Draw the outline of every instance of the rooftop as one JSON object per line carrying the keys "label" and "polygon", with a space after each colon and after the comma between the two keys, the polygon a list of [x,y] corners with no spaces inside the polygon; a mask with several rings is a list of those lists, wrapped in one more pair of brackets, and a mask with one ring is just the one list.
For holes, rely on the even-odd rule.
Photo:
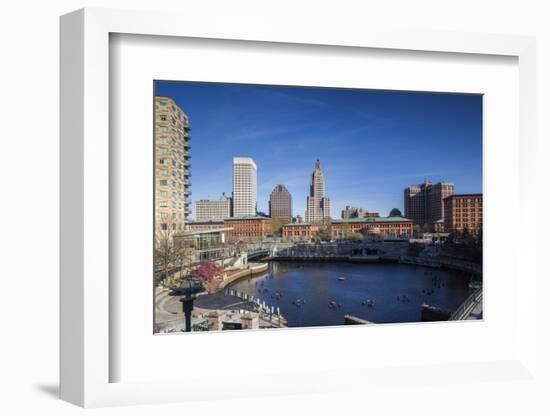
{"label": "rooftop", "polygon": [[262,216],[258,215],[254,215],[256,216],[242,216],[225,218],[224,221],[228,221],[247,220],[271,220],[271,217]]}
{"label": "rooftop", "polygon": [[375,222],[373,223],[388,222],[411,222],[413,220],[403,217],[392,216],[394,217],[374,217],[352,218],[336,219],[332,220],[332,223],[366,223]]}
{"label": "rooftop", "polygon": [[290,223],[283,225],[284,227],[301,226],[307,226],[316,225],[318,224],[314,224],[307,222],[300,222],[296,223]]}
{"label": "rooftop", "polygon": [[482,193],[479,193],[475,194],[454,194],[450,195],[443,199],[459,198],[462,197],[482,197],[483,195]]}
{"label": "rooftop", "polygon": [[257,168],[257,167],[253,159],[249,157],[233,157],[233,164],[245,164],[252,165],[256,170]]}
{"label": "rooftop", "polygon": [[188,231],[183,233],[182,235],[185,236],[193,236],[205,234],[219,233],[223,232],[232,231],[234,227],[227,227],[223,228],[218,228],[206,230],[196,231]]}

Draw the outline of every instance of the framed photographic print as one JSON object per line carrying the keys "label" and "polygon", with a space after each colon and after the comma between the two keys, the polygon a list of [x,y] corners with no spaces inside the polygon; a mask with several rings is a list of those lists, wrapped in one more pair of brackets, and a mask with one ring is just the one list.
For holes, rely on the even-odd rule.
{"label": "framed photographic print", "polygon": [[[306,35],[296,26],[283,31],[272,24],[252,23],[237,35],[227,26],[207,27],[172,14],[86,9],[61,17],[61,241],[61,396],[84,407],[230,397],[376,388],[397,378],[406,384],[528,379],[534,367],[535,324],[524,318],[532,314],[536,275],[528,242],[535,232],[528,215],[529,170],[533,167],[534,50],[532,38],[473,34],[390,32],[371,29],[352,34],[314,26]],[[210,381],[243,370],[247,375],[220,388]],[[516,227],[501,228],[512,215],[519,221]],[[508,241],[519,242],[512,251]]]}
{"label": "framed photographic print", "polygon": [[482,319],[482,241],[483,207],[482,184],[482,95],[211,83],[154,81],[155,202],[155,332],[170,333],[219,330],[293,328],[318,326]]}

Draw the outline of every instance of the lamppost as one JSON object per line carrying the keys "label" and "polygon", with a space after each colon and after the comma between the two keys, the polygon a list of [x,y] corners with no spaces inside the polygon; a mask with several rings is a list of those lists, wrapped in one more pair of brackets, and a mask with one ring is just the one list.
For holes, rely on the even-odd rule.
{"label": "lamppost", "polygon": [[179,301],[182,302],[183,312],[185,316],[185,332],[191,332],[192,325],[191,324],[191,318],[194,302],[197,296],[197,294],[205,291],[204,287],[200,284],[195,283],[185,287],[171,287],[174,296],[181,296]]}

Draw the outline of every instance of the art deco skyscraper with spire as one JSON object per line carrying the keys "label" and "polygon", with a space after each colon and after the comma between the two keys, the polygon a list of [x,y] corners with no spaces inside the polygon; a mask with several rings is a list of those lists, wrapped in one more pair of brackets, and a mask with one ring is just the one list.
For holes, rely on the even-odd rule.
{"label": "art deco skyscraper with spire", "polygon": [[307,198],[307,209],[305,215],[305,221],[312,223],[321,223],[330,218],[330,198],[325,196],[325,186],[323,173],[322,173],[319,160],[316,161],[315,169],[311,176],[310,194]]}

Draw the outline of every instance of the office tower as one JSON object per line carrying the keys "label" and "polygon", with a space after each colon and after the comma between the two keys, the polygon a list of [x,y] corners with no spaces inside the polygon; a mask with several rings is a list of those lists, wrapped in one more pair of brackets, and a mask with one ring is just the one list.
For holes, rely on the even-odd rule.
{"label": "office tower", "polygon": [[257,209],[257,168],[253,159],[246,157],[233,157],[233,184],[232,193],[233,217],[250,216],[255,216]]}
{"label": "office tower", "polygon": [[305,221],[312,223],[321,223],[330,218],[330,198],[325,196],[325,185],[323,173],[322,173],[319,159],[316,162],[315,168],[311,175],[310,194],[307,198],[307,207],[305,215]]}
{"label": "office tower", "polygon": [[449,182],[441,182],[434,184],[426,180],[423,184],[413,185],[404,190],[404,197],[405,217],[413,220],[416,225],[429,225],[440,219],[444,219],[444,208],[443,203],[444,199],[454,193],[454,184]]}
{"label": "office tower", "polygon": [[195,202],[195,221],[199,222],[212,221],[222,221],[231,216],[231,198],[222,193],[222,195],[219,199],[213,200],[199,200]]}
{"label": "office tower", "polygon": [[269,202],[270,216],[272,218],[276,218],[281,219],[288,223],[292,220],[292,199],[291,195],[287,189],[283,184],[277,184],[271,194]]}

